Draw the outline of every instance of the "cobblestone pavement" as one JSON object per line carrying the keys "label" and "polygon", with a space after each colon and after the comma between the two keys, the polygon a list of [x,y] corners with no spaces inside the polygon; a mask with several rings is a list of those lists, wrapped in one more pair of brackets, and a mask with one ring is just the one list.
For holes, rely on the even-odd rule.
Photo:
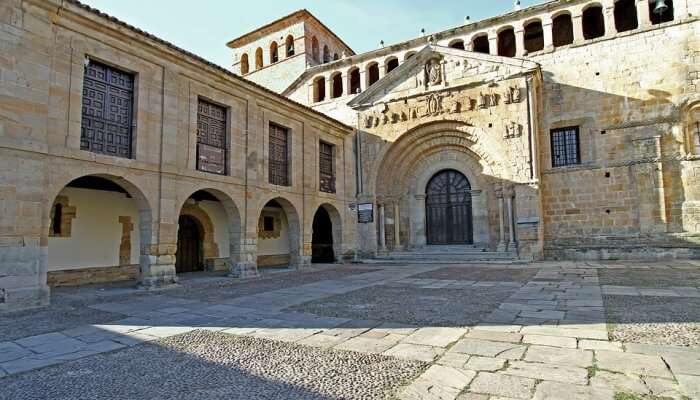
{"label": "cobblestone pavement", "polygon": [[[180,289],[146,294],[130,289],[99,291],[88,287],[71,293],[72,299],[85,299],[85,309],[119,316],[119,320],[88,322],[76,317],[74,326],[61,326],[60,330],[0,342],[0,399],[37,398],[186,398],[298,398],[321,399],[350,398],[445,399],[612,399],[621,394],[700,400],[700,350],[697,339],[699,289],[692,277],[700,268],[688,262],[650,264],[549,262],[519,266],[372,265],[372,269],[357,266],[325,269],[308,274],[279,274],[260,281],[233,282],[227,277],[201,278],[211,289],[187,289],[198,284],[187,281]],[[34,322],[56,327],[49,312],[37,312]],[[667,286],[650,285],[649,277],[658,273]]]}

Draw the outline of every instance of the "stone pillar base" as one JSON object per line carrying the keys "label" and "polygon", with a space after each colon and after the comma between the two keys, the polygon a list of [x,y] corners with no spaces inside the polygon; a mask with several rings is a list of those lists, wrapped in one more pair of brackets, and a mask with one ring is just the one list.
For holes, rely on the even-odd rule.
{"label": "stone pillar base", "polygon": [[298,264],[294,265],[294,268],[298,270],[302,270],[311,268],[312,265],[311,260],[311,256],[299,256],[299,260]]}
{"label": "stone pillar base", "polygon": [[156,289],[174,285],[178,283],[178,278],[176,274],[175,264],[162,264],[160,265],[151,265],[145,268],[141,267],[141,273],[139,277],[139,288],[146,289]]}
{"label": "stone pillar base", "polygon": [[499,242],[497,246],[496,251],[500,252],[504,252],[508,251],[508,244],[505,242]]}
{"label": "stone pillar base", "polygon": [[50,297],[50,287],[46,285],[42,285],[33,287],[0,289],[0,313],[43,307],[49,305]]}
{"label": "stone pillar base", "polygon": [[229,272],[229,277],[240,279],[245,279],[256,278],[260,276],[259,271],[258,273],[257,263],[249,263],[239,262],[231,265]]}

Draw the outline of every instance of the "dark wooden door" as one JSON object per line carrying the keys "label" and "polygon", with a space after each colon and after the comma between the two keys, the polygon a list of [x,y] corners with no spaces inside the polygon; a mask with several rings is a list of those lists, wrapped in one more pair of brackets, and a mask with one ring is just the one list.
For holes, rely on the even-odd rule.
{"label": "dark wooden door", "polygon": [[90,60],[85,70],[83,93],[81,139],[80,143],[81,149],[103,154],[127,158],[131,158],[131,151],[133,124],[133,104],[134,76],[109,66]]}
{"label": "dark wooden door", "polygon": [[203,268],[201,231],[197,222],[191,217],[184,215],[179,218],[178,238],[176,260],[176,273],[184,273],[197,271],[201,271]]}
{"label": "dark wooden door", "polygon": [[426,189],[426,221],[427,243],[436,245],[441,244],[473,244],[472,206],[471,201],[471,185],[464,175],[454,170],[446,170],[438,173],[430,181]]}
{"label": "dark wooden door", "polygon": [[332,222],[328,213],[323,207],[320,207],[315,214],[312,225],[312,263],[331,263],[335,261],[333,242]]}

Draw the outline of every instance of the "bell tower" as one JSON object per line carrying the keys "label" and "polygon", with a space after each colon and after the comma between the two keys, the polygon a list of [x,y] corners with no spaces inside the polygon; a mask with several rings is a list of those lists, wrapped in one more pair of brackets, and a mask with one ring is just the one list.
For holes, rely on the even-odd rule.
{"label": "bell tower", "polygon": [[228,42],[227,46],[233,50],[233,71],[237,74],[279,93],[283,91],[308,68],[356,54],[353,50],[319,20],[308,11],[303,9],[281,18],[244,35]]}

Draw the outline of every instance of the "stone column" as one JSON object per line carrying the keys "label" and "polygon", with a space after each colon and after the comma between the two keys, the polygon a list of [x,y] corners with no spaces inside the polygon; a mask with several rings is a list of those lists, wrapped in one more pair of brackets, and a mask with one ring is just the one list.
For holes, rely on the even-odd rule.
{"label": "stone column", "polygon": [[229,277],[244,279],[258,277],[259,275],[257,264],[257,239],[249,238],[245,238],[241,240],[239,253],[236,260],[232,255],[230,264],[229,273]]}
{"label": "stone column", "polygon": [[351,89],[351,85],[349,79],[349,75],[347,71],[346,71],[342,73],[341,78],[343,85],[343,94],[344,96],[348,96],[352,94],[350,91]]}
{"label": "stone column", "polygon": [[501,187],[496,190],[496,195],[498,202],[498,209],[499,231],[499,238],[497,247],[497,251],[506,251],[507,247],[505,238],[504,215],[504,204],[503,191]]}
{"label": "stone column", "polygon": [[638,23],[640,28],[651,26],[651,17],[649,7],[649,0],[637,0],[636,6],[637,10]]}
{"label": "stone column", "polygon": [[367,88],[367,74],[366,70],[361,70],[360,73],[360,86],[361,92],[364,92]]}
{"label": "stone column", "polygon": [[525,51],[524,40],[524,29],[522,26],[518,26],[514,31],[515,37],[516,57],[520,57],[524,56],[526,49]]}
{"label": "stone column", "polygon": [[494,31],[489,31],[488,34],[489,46],[489,50],[491,55],[498,55],[498,37],[496,32]]}
{"label": "stone column", "polygon": [[507,213],[509,232],[509,239],[507,247],[509,251],[517,250],[517,244],[515,240],[515,235],[514,214],[513,203],[514,193],[513,188],[509,188],[505,194],[507,206]]}
{"label": "stone column", "polygon": [[605,25],[605,36],[608,37],[613,36],[618,32],[615,25],[614,10],[614,4],[605,4],[603,9]]}
{"label": "stone column", "polygon": [[379,231],[379,240],[380,252],[386,252],[386,239],[385,235],[386,230],[385,225],[385,213],[384,204],[379,204],[378,207]]}
{"label": "stone column", "polygon": [[582,11],[578,8],[572,16],[573,33],[574,43],[580,43],[584,41],[583,29],[582,16]]}
{"label": "stone column", "polygon": [[401,248],[400,237],[400,221],[399,206],[399,202],[398,200],[393,203],[394,207],[394,244],[395,250]]}
{"label": "stone column", "polygon": [[378,66],[379,70],[379,80],[381,80],[386,74],[386,65],[384,64],[382,64]]}
{"label": "stone column", "polygon": [[323,100],[328,100],[332,98],[332,88],[333,88],[331,76],[329,75],[325,75],[325,99]]}
{"label": "stone column", "polygon": [[553,41],[553,22],[551,19],[543,20],[542,26],[544,39],[544,50],[550,50],[554,48]]}

